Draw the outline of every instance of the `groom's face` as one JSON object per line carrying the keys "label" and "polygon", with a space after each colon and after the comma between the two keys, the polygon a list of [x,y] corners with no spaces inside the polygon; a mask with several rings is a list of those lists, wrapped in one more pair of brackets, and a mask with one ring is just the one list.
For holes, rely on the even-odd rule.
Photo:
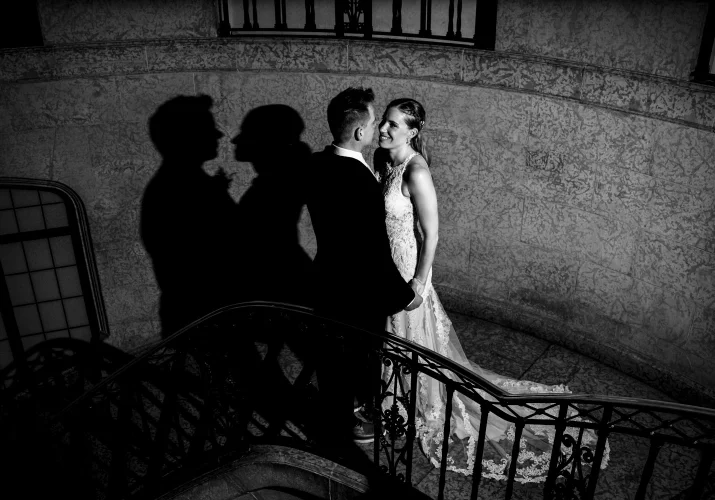
{"label": "groom's face", "polygon": [[372,144],[374,136],[375,128],[375,118],[374,109],[372,105],[368,105],[369,116],[369,120],[363,126],[363,135],[362,142],[366,145]]}

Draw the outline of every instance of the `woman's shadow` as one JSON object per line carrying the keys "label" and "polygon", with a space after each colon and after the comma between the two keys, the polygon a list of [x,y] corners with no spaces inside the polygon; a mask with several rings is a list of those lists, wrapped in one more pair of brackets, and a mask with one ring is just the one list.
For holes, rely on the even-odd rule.
{"label": "woman's shadow", "polygon": [[306,305],[310,302],[306,292],[309,288],[310,271],[312,260],[301,246],[299,240],[298,225],[305,200],[305,172],[311,153],[310,147],[300,139],[304,126],[303,120],[295,110],[287,105],[274,104],[259,107],[250,111],[243,120],[239,134],[231,140],[235,147],[235,160],[251,163],[257,175],[238,203],[238,218],[241,237],[245,244],[241,255],[244,263],[242,281],[249,290],[252,300],[266,300]]}

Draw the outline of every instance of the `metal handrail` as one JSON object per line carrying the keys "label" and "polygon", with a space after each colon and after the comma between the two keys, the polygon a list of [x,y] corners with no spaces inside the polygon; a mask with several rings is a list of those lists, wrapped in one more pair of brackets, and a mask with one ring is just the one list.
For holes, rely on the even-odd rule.
{"label": "metal handrail", "polygon": [[[581,394],[514,395],[435,352],[392,335],[362,330],[312,313],[311,309],[283,304],[252,302],[223,307],[186,326],[103,380],[56,415],[47,426],[53,430],[56,442],[69,443],[62,463],[76,463],[76,451],[107,463],[106,482],[98,481],[88,469],[82,472],[84,480],[116,498],[150,498],[245,450],[255,442],[289,442],[332,457],[316,437],[311,422],[321,394],[311,379],[320,356],[347,342],[371,338],[382,342],[376,353],[398,375],[387,382],[381,378],[375,416],[376,436],[372,456],[373,464],[389,476],[411,484],[413,465],[412,447],[416,437],[415,406],[418,374],[442,383],[447,395],[460,394],[479,404],[482,414],[474,462],[480,465],[485,451],[487,419],[492,414],[514,424],[515,435],[503,486],[504,497],[509,499],[517,486],[515,479],[520,435],[527,426],[540,425],[555,429],[548,476],[544,488],[544,498],[559,498],[571,493],[579,498],[594,498],[607,440],[619,435],[646,439],[650,447],[641,474],[641,481],[635,498],[644,498],[663,446],[677,446],[688,452],[695,470],[686,498],[698,499],[708,484],[715,448],[715,410],[668,402]],[[409,418],[399,419],[395,406],[384,405],[389,395],[398,395],[397,378],[411,381],[408,389],[399,395]],[[447,477],[447,439],[442,442],[438,498],[443,498]],[[285,373],[292,370],[279,367],[288,352],[300,370],[290,381]],[[452,397],[447,397],[444,436],[451,434]],[[479,466],[474,469],[471,498],[476,498],[482,481]],[[597,431],[597,445],[589,447],[582,439],[585,430]],[[322,352],[314,346],[331,346]]]}
{"label": "metal handrail", "polygon": [[[218,35],[224,37],[261,33],[268,34],[276,32],[301,36],[312,34],[333,35],[340,39],[347,35],[358,36],[368,39],[375,37],[400,40],[418,38],[423,41],[464,45],[469,45],[482,50],[494,50],[495,46],[497,11],[497,0],[459,1],[450,0],[447,10],[447,27],[444,34],[433,33],[432,22],[434,8],[431,0],[420,0],[420,10],[419,29],[412,33],[407,32],[402,21],[402,0],[392,0],[392,12],[391,27],[389,31],[375,31],[373,24],[373,0],[333,0],[334,26],[329,28],[316,28],[316,6],[314,0],[304,0],[305,22],[304,26],[288,26],[286,12],[286,0],[274,0],[274,21],[271,27],[261,26],[258,20],[257,0],[243,0],[243,25],[237,26],[236,20],[230,19],[229,0],[221,0],[218,6],[219,24]],[[475,17],[474,36],[468,39],[462,36],[463,3],[469,3],[475,7]]]}

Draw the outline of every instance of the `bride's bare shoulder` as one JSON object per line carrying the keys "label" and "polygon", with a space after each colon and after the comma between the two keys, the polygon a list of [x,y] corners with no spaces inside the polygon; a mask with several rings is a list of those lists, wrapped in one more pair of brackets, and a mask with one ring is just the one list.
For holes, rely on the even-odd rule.
{"label": "bride's bare shoulder", "polygon": [[425,176],[432,177],[427,163],[421,155],[417,155],[411,159],[405,168],[405,176],[408,177],[417,177],[417,178]]}

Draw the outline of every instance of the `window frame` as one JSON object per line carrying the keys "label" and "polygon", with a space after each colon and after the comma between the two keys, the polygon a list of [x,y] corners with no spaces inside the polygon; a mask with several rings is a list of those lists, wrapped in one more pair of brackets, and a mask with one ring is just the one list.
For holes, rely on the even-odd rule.
{"label": "window frame", "polygon": [[[105,306],[101,291],[99,275],[94,254],[86,210],[80,197],[69,187],[61,183],[53,181],[12,177],[0,177],[0,189],[44,191],[58,196],[64,204],[67,217],[67,226],[41,229],[0,235],[0,244],[22,242],[69,235],[73,246],[75,263],[82,291],[90,332],[90,343],[98,342],[109,336],[109,329]],[[15,365],[18,370],[23,371],[26,367],[26,353],[9,294],[5,273],[0,262],[0,273],[3,277],[0,281],[0,310],[13,360],[9,366]]]}
{"label": "window frame", "polygon": [[708,9],[703,29],[698,57],[695,69],[691,75],[693,82],[715,86],[715,71],[711,71],[711,62],[714,56],[715,36],[715,0],[708,1]]}

